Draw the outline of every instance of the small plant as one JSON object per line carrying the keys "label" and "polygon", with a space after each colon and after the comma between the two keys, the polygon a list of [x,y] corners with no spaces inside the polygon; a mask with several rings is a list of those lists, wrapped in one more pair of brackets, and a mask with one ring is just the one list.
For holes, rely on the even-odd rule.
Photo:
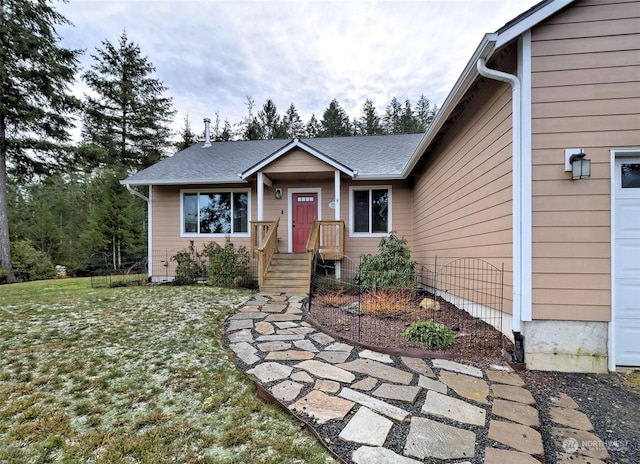
{"label": "small plant", "polygon": [[407,340],[421,343],[433,348],[444,348],[452,346],[456,343],[455,334],[453,331],[443,324],[432,321],[422,321],[418,320],[410,325],[402,335]]}
{"label": "small plant", "polygon": [[173,282],[177,285],[191,285],[196,283],[197,279],[204,277],[204,270],[201,261],[201,256],[194,247],[194,242],[190,240],[190,244],[188,248],[177,253],[171,257],[172,260],[177,262],[177,268],[175,278]]}
{"label": "small plant", "polygon": [[411,306],[413,298],[413,292],[405,288],[384,288],[382,289],[374,289],[370,291],[362,296],[362,312],[368,314],[379,317],[401,317]]}
{"label": "small plant", "polygon": [[248,250],[243,246],[236,248],[227,236],[226,242],[223,248],[214,241],[204,246],[202,255],[208,259],[207,272],[207,284],[214,286],[228,287],[237,286],[242,286],[250,283],[251,279],[249,272],[249,266],[250,256]]}

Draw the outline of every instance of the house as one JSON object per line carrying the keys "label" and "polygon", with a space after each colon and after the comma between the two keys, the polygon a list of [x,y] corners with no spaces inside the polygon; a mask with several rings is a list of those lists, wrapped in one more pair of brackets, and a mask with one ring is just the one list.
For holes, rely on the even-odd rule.
{"label": "house", "polygon": [[[623,365],[640,366],[640,82],[640,2],[636,0],[545,0],[482,39],[426,134],[281,141],[236,142],[193,147],[123,181],[128,186],[149,185],[150,249],[184,248],[189,239],[208,240],[191,218],[202,204],[219,201],[209,192],[224,192],[234,223],[215,226],[250,245],[250,223],[280,219],[277,248],[284,253],[300,250],[307,234],[295,235],[310,217],[344,222],[344,255],[353,256],[374,250],[380,236],[393,229],[408,239],[415,260],[421,263],[435,256],[447,258],[476,257],[505,265],[505,300],[503,309],[513,336],[522,340],[528,369],[589,372],[604,372]],[[585,171],[572,172],[584,162]]]}

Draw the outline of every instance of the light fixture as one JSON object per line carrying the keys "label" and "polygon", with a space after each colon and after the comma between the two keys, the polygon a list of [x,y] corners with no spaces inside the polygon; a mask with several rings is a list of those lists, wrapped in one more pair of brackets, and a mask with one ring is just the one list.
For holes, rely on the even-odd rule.
{"label": "light fixture", "polygon": [[283,193],[281,188],[276,188],[275,191],[275,197],[278,201],[279,200],[282,198]]}
{"label": "light fixture", "polygon": [[582,150],[576,154],[572,154],[569,159],[569,162],[571,166],[572,180],[579,179],[589,178],[591,174],[591,160],[585,158],[586,154]]}

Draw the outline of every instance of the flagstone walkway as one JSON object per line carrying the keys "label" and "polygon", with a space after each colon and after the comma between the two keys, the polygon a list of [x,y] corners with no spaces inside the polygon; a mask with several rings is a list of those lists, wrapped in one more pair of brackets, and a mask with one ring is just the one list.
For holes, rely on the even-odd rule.
{"label": "flagstone walkway", "polygon": [[[268,295],[258,294],[227,321],[225,328],[229,348],[236,354],[238,365],[296,416],[311,424],[329,448],[346,462],[373,464],[393,463],[401,464],[418,463],[433,459],[460,464],[472,462],[538,464],[545,461],[538,409],[522,378],[506,365],[493,365],[484,370],[451,360],[393,356],[365,349],[336,340],[304,321],[302,303],[306,295]],[[568,395],[560,394],[550,411],[552,420],[559,426],[553,428],[557,462],[588,462],[596,464],[608,459],[606,449],[598,449],[599,440],[591,432],[591,423]]]}

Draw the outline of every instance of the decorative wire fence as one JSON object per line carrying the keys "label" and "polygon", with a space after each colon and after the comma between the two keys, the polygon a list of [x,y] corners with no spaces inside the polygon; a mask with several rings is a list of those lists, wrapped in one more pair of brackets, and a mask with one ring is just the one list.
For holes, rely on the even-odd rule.
{"label": "decorative wire fence", "polygon": [[[139,260],[134,263],[123,264],[119,269],[107,268],[94,269],[91,274],[91,283],[93,288],[106,287],[118,287],[131,285],[160,284],[192,285],[197,284],[254,289],[258,288],[258,261],[251,258],[241,250],[233,250],[227,247],[227,252],[222,252],[206,255],[199,250],[194,249],[190,252],[180,249],[151,250],[152,265],[150,275],[146,257]],[[225,249],[221,247],[218,251]]]}
{"label": "decorative wire fence", "polygon": [[456,344],[445,351],[455,354],[482,357],[500,356],[502,349],[511,349],[511,342],[502,334],[503,322],[502,313],[503,307],[504,267],[498,268],[484,260],[472,258],[461,259],[441,264],[436,257],[425,265],[415,266],[415,285],[411,288],[389,287],[365,290],[354,279],[358,267],[355,261],[347,258],[341,262],[315,263],[308,309],[309,315],[319,324],[341,337],[368,346],[390,348],[417,348],[431,350],[432,348],[416,342],[406,340],[402,335],[413,322],[420,321],[434,321],[445,325],[456,333]]}

